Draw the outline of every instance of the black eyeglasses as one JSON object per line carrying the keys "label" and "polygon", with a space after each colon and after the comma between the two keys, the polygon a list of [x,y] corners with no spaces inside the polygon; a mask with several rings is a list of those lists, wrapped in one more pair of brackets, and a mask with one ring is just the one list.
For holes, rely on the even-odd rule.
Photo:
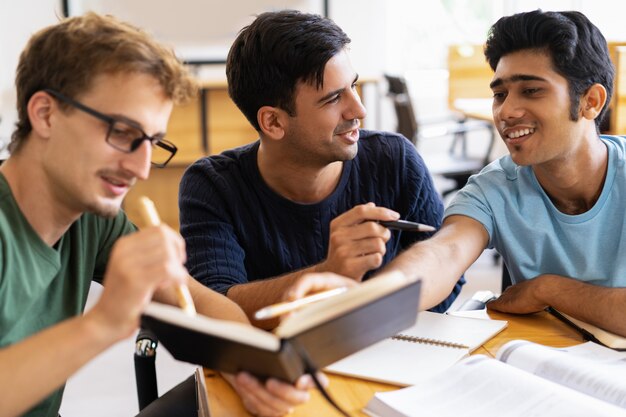
{"label": "black eyeglasses", "polygon": [[162,168],[173,158],[177,151],[177,147],[172,143],[164,139],[162,135],[148,136],[137,124],[130,121],[112,117],[99,112],[77,101],[54,90],[48,89],[44,89],[43,91],[64,102],[108,124],[108,129],[105,140],[109,145],[118,150],[125,153],[131,153],[140,147],[144,140],[148,140],[152,146],[152,152],[151,161],[152,165]]}

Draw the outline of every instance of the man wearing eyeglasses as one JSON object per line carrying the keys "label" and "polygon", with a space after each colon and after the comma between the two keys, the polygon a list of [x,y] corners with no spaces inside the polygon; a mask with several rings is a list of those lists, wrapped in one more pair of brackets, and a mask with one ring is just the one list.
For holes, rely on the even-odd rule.
{"label": "man wearing eyeglasses", "polygon": [[[136,329],[144,306],[152,298],[174,305],[173,284],[187,283],[200,313],[214,317],[245,321],[245,315],[234,303],[188,278],[184,240],[167,226],[153,227],[137,232],[120,208],[123,198],[136,181],[148,178],[150,165],[165,166],[177,149],[163,137],[173,105],[190,97],[195,91],[195,85],[174,55],[139,30],[110,18],[90,14],[61,22],[34,35],[21,56],[17,70],[18,122],[9,147],[11,156],[0,168],[0,393],[0,416],[57,416],[65,380],[89,360]],[[228,378],[252,413],[277,417],[308,398],[309,379],[303,377],[295,387],[269,379],[264,385],[244,373]],[[100,299],[92,309],[81,316],[91,279],[106,284]]]}

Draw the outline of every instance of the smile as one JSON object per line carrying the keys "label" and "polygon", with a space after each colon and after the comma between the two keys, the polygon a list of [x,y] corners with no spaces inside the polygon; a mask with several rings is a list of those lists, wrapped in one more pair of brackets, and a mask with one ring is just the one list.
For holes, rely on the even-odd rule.
{"label": "smile", "polygon": [[110,177],[104,177],[105,181],[109,182],[110,183],[115,186],[126,187],[130,185],[126,182],[121,180],[117,180]]}
{"label": "smile", "polygon": [[506,137],[510,139],[514,139],[534,133],[535,129],[533,128],[527,128],[518,130],[511,131],[506,133]]}
{"label": "smile", "polygon": [[110,196],[117,197],[125,194],[131,186],[130,182],[106,176],[101,177],[104,182],[105,188]]}
{"label": "smile", "polygon": [[339,133],[339,132],[335,133],[336,136],[339,136],[350,143],[355,143],[358,141],[359,137],[359,132],[358,128],[354,128],[354,129]]}

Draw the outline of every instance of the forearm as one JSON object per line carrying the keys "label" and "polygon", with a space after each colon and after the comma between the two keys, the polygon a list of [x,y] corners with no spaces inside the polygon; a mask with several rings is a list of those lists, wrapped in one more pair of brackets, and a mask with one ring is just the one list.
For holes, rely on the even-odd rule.
{"label": "forearm", "polygon": [[[245,314],[240,307],[223,295],[206,287],[194,279],[190,277],[187,282],[197,313],[213,318],[225,320],[237,321],[247,323],[249,322]],[[173,305],[178,305],[179,301],[174,288],[169,287],[155,292],[153,299],[158,302]]]}
{"label": "forearm", "polygon": [[613,288],[594,285],[574,279],[556,275],[547,274],[536,278],[535,296],[545,304],[554,308],[575,318],[620,335],[626,336],[626,288]]}
{"label": "forearm", "polygon": [[70,376],[91,359],[120,339],[120,335],[113,334],[100,325],[97,316],[88,314],[70,319],[27,338],[20,342],[0,350],[0,392],[12,394],[3,396],[2,407],[0,407],[0,417],[21,415],[62,385]]}
{"label": "forearm", "polygon": [[[402,253],[386,266],[383,271],[398,270],[408,277],[414,277],[422,280],[420,310],[427,310],[437,305],[450,294],[459,278],[464,272],[466,268],[465,263],[474,261],[462,261],[457,249],[443,245],[435,245],[430,241],[418,242]],[[455,262],[452,260],[460,260]]]}
{"label": "forearm", "polygon": [[317,272],[317,265],[310,267],[276,277],[233,286],[229,290],[227,294],[228,298],[238,304],[248,317],[251,322],[260,327],[270,329],[278,325],[279,319],[260,321],[255,321],[253,316],[256,311],[263,307],[283,301],[287,290],[304,274],[310,272]]}
{"label": "forearm", "polygon": [[488,234],[480,223],[470,218],[456,215],[448,217],[444,222],[442,227],[432,238],[416,243],[393,260],[384,270],[399,270],[409,277],[421,278],[422,282],[420,309],[425,310],[437,305],[449,295],[459,278],[478,257],[488,243]]}
{"label": "forearm", "polygon": [[198,313],[214,318],[249,323],[245,313],[237,304],[225,296],[204,286],[193,279],[190,279],[190,288],[196,307]]}

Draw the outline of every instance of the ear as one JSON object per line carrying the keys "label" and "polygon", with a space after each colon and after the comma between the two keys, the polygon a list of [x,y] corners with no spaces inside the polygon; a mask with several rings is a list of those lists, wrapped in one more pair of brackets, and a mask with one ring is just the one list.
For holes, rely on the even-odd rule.
{"label": "ear", "polygon": [[49,137],[51,128],[51,118],[54,109],[59,109],[52,97],[43,91],[37,91],[29,100],[27,106],[27,112],[33,130],[37,135],[45,138]]}
{"label": "ear", "polygon": [[263,135],[273,140],[281,140],[285,135],[285,129],[287,121],[287,115],[285,111],[276,107],[268,106],[262,106],[257,113],[257,120]]}
{"label": "ear", "polygon": [[582,116],[590,120],[594,120],[600,113],[606,104],[607,94],[605,87],[597,83],[592,85],[582,97],[580,105]]}

